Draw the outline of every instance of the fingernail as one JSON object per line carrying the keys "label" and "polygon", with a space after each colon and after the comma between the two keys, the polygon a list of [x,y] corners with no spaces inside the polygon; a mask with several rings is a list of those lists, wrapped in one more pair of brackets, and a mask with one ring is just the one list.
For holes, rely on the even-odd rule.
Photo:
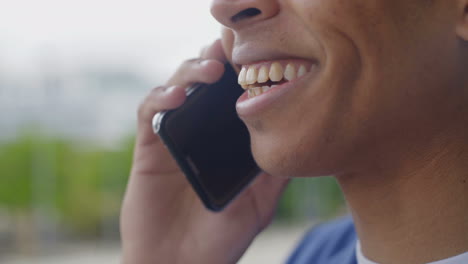
{"label": "fingernail", "polygon": [[205,66],[209,64],[211,60],[204,60],[199,63],[199,64],[204,67]]}
{"label": "fingernail", "polygon": [[164,92],[169,93],[171,93],[178,87],[174,85],[174,86],[167,87],[164,91]]}

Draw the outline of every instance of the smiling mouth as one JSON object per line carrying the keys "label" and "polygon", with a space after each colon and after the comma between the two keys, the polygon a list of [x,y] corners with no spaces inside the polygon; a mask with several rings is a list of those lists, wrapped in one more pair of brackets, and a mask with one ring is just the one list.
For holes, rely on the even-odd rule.
{"label": "smiling mouth", "polygon": [[283,60],[281,61],[272,61],[259,63],[248,65],[243,65],[238,77],[238,82],[241,87],[248,92],[248,97],[251,98],[262,94],[277,86],[297,79],[305,75],[313,69],[317,64],[313,62],[300,60]]}

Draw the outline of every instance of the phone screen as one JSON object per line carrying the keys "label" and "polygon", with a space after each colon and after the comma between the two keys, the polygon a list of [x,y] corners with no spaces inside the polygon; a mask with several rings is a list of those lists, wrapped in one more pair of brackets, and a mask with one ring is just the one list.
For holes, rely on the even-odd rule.
{"label": "phone screen", "polygon": [[220,210],[245,188],[260,171],[252,156],[250,142],[250,138],[247,128],[239,118],[235,108],[236,101],[244,91],[237,83],[237,75],[231,67],[226,64],[226,70],[221,80],[211,85],[202,85],[194,90],[180,108],[167,112],[162,120],[159,134],[188,178],[197,193],[208,208],[216,211]]}

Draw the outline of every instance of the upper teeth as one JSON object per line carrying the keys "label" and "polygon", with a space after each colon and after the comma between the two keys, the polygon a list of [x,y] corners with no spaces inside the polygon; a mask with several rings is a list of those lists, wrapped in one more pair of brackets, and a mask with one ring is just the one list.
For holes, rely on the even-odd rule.
{"label": "upper teeth", "polygon": [[287,81],[293,80],[306,74],[307,72],[306,66],[301,64],[298,68],[292,63],[288,63],[284,69],[280,62],[274,62],[268,66],[267,65],[263,65],[259,67],[256,65],[246,66],[242,67],[238,77],[238,83],[245,89],[249,88],[253,84],[257,83],[260,84],[265,83],[270,80],[276,82],[283,80],[283,78]]}

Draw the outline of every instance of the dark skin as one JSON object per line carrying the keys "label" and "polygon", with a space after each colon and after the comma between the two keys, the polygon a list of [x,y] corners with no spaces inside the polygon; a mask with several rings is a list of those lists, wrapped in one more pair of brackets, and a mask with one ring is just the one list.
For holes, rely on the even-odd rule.
{"label": "dark skin", "polygon": [[[151,126],[152,115],[163,109],[172,109],[182,104],[185,99],[184,87],[195,82],[213,83],[220,78],[224,69],[221,61],[226,61],[220,40],[203,52],[200,60],[190,60],[184,63],[165,86],[155,88],[140,106],[137,139],[132,170],[122,210],[121,223],[124,263],[235,263],[242,255],[255,236],[265,228],[271,221],[276,203],[287,181],[286,179],[270,177],[264,173],[259,176],[251,187],[247,190],[224,211],[217,214],[206,210],[197,197],[181,172],[158,137],[153,134]],[[222,235],[209,236],[223,229]]]}
{"label": "dark skin", "polygon": [[[466,138],[468,131],[468,0],[347,0],[213,0],[212,14],[225,26],[221,45],[217,42],[201,54],[202,64],[194,60],[185,62],[165,86],[154,89],[140,107],[137,139],[133,167],[122,211],[122,234],[124,263],[236,263],[257,234],[268,225],[288,177],[309,177],[334,174],[341,185],[353,215],[364,255],[380,264],[425,263],[450,257],[468,251],[468,148]],[[250,131],[254,156],[265,173],[226,210],[217,215],[205,210],[160,141],[151,131],[151,118],[156,112],[177,107],[185,100],[184,87],[195,82],[213,83],[222,75],[224,61],[228,60],[239,66],[262,60],[279,59],[271,50],[282,53],[282,58],[298,58],[319,61],[319,74],[284,95],[269,107],[252,115],[241,116]],[[230,17],[251,6],[263,11],[258,15],[233,22]]]}

